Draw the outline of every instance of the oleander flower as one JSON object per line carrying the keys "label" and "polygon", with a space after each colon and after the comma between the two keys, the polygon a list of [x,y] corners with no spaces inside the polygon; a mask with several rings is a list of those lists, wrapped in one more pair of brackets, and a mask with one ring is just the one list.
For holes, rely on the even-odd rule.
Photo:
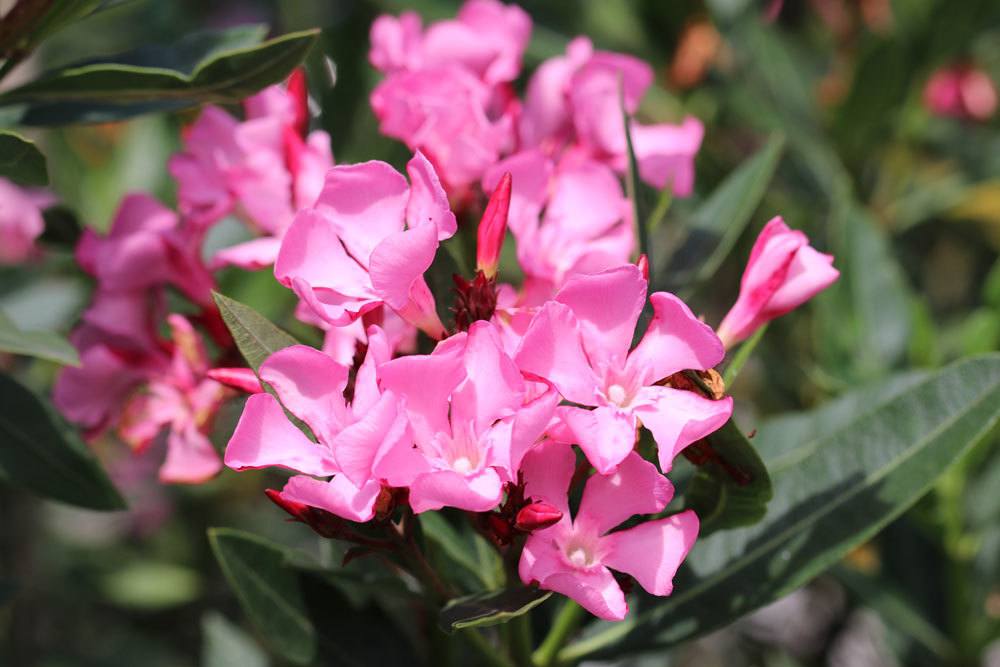
{"label": "oleander flower", "polygon": [[40,201],[38,195],[31,190],[23,188],[0,176],[0,264],[18,264],[30,258],[35,252],[35,242],[45,229],[41,210],[44,200]]}

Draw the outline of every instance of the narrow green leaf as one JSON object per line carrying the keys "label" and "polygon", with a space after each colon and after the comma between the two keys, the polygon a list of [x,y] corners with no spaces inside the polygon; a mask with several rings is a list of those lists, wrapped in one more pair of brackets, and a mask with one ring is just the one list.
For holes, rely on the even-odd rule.
{"label": "narrow green leaf", "polygon": [[213,291],[213,297],[228,328],[239,350],[250,366],[256,372],[261,364],[272,354],[279,350],[299,343],[296,339],[275,325],[251,307]]}
{"label": "narrow green leaf", "polygon": [[530,611],[549,597],[551,592],[529,587],[520,586],[495,592],[472,595],[452,600],[441,610],[439,617],[439,626],[445,631],[449,633],[459,629],[494,625],[507,622]]}
{"label": "narrow green leaf", "polygon": [[565,648],[559,659],[569,661],[669,646],[717,628],[796,589],[839,560],[846,552],[869,538],[926,493],[944,471],[993,430],[1000,415],[1000,354],[958,361],[820,441],[810,455],[791,468],[773,471],[774,496],[764,520],[752,527],[716,533],[696,544],[670,598],[648,602],[641,611],[622,624],[610,625]]}
{"label": "narrow green leaf", "polygon": [[244,611],[259,631],[268,646],[284,658],[296,664],[308,664],[315,656],[317,645],[316,630],[308,615],[295,569],[288,563],[284,549],[250,533],[228,528],[213,528],[207,531],[211,547],[227,581],[235,593]]}
{"label": "narrow green leaf", "polygon": [[[170,110],[205,103],[229,103],[246,98],[264,87],[281,81],[302,61],[318,35],[318,30],[294,32],[258,44],[263,30],[258,26],[243,26],[223,31],[201,32],[190,35],[171,47],[145,47],[97,61],[73,64],[43,74],[40,78],[0,95],[0,105],[20,104],[39,105],[36,109],[28,108],[21,119],[23,123],[72,122],[87,120],[121,118],[162,108]],[[58,110],[47,105],[60,104]]]}
{"label": "narrow green leaf", "polygon": [[624,83],[620,81],[619,86],[620,102],[619,107],[621,111],[627,150],[627,170],[625,179],[626,193],[632,204],[634,221],[638,234],[640,253],[645,254],[649,263],[650,284],[653,280],[653,270],[655,258],[652,254],[649,225],[657,197],[655,192],[641,180],[638,165],[631,134],[631,119],[625,106],[624,89]]}
{"label": "narrow green leaf", "polygon": [[782,134],[773,134],[759,151],[733,171],[694,212],[685,230],[686,236],[677,246],[677,250],[668,256],[662,253],[656,271],[663,274],[661,286],[671,289],[711,279],[738,239],[758,207],[779,164],[785,141]]}
{"label": "narrow green leaf", "polygon": [[26,388],[5,374],[0,374],[0,465],[10,482],[21,486],[41,496],[85,508],[99,510],[119,510],[127,508],[125,503],[89,449],[49,406]]}
{"label": "narrow green leaf", "polygon": [[36,357],[67,365],[79,366],[80,362],[77,351],[67,340],[55,333],[43,331],[23,331],[17,328],[12,321],[0,312],[0,352]]}
{"label": "narrow green leaf", "polygon": [[24,186],[45,186],[48,182],[48,176],[45,158],[33,142],[14,132],[7,130],[0,130],[0,176]]}
{"label": "narrow green leaf", "polygon": [[[486,565],[480,560],[477,536],[463,534],[449,523],[447,519],[438,511],[420,515],[421,527],[426,538],[439,546],[446,557],[472,577],[479,587],[493,588],[497,583],[494,573],[495,568]],[[496,555],[495,551],[491,549],[485,553]]]}
{"label": "narrow green leaf", "polygon": [[753,446],[734,421],[730,420],[720,429],[705,439],[705,444],[692,445],[704,453],[707,460],[699,464],[695,475],[685,491],[686,506],[698,514],[701,524],[699,535],[703,537],[717,530],[752,525],[764,517],[773,494],[770,477],[767,470]]}
{"label": "narrow green leaf", "polygon": [[726,365],[723,375],[723,381],[727,389],[735,381],[746,362],[748,361],[756,347],[762,338],[767,328],[767,324],[758,328],[751,337],[742,343]]}
{"label": "narrow green leaf", "polygon": [[254,641],[238,626],[218,612],[210,611],[203,615],[201,620],[202,640],[201,667],[268,667],[269,661],[267,657]]}

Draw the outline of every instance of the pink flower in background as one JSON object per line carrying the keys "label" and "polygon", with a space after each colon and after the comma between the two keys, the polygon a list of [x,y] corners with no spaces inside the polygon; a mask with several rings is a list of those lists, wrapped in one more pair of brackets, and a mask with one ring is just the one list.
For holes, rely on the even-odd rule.
{"label": "pink flower in background", "polygon": [[172,314],[167,319],[172,335],[172,352],[169,364],[150,377],[144,388],[129,399],[118,425],[119,436],[134,449],[143,451],[164,428],[168,428],[166,459],[159,471],[159,480],[165,483],[202,483],[219,472],[222,463],[208,437],[217,411],[231,393],[224,385],[208,377],[209,361],[201,340],[188,321],[180,315]]}
{"label": "pink flower in background", "polygon": [[386,74],[402,71],[416,71],[448,65],[458,65],[488,84],[513,81],[518,75],[521,67],[521,58],[531,35],[531,19],[521,8],[494,0],[469,0],[460,9],[456,19],[436,22],[422,32],[420,16],[413,12],[405,12],[397,18],[389,15],[382,15],[372,24],[370,60],[375,67]]}
{"label": "pink flower in background", "polygon": [[[524,147],[537,147],[550,154],[570,144],[619,171],[627,169],[627,147],[621,103],[630,116],[635,113],[643,96],[653,81],[653,71],[647,63],[627,55],[593,50],[590,40],[579,36],[570,43],[565,54],[548,60],[538,68],[529,83],[519,125],[519,134]],[[654,187],[663,188],[669,184],[676,196],[689,196],[693,190],[694,174],[693,159],[700,147],[704,132],[702,123],[689,115],[678,125],[666,123],[648,125],[632,122],[631,133],[641,178]]]}
{"label": "pink flower in background", "polygon": [[803,232],[790,229],[780,217],[775,217],[766,224],[755,242],[742,278],[738,298],[718,328],[718,335],[727,347],[747,338],[762,325],[796,308],[839,279],[839,271],[832,266],[833,256],[818,252],[809,245],[809,240]]}
{"label": "pink flower in background", "polygon": [[554,410],[557,398],[552,391],[523,406],[525,387],[519,370],[503,350],[496,329],[489,322],[477,321],[471,325],[468,334],[459,333],[440,343],[432,355],[414,355],[393,360],[378,368],[382,387],[401,397],[422,462],[399,474],[412,476],[408,483],[410,504],[416,513],[449,506],[472,511],[488,511],[500,503],[504,481],[515,481],[521,459],[542,434]]}
{"label": "pink flower in background", "polygon": [[446,333],[435,309],[434,298],[422,275],[432,263],[439,241],[450,237],[456,231],[456,219],[450,209],[446,195],[430,163],[418,151],[406,166],[411,184],[387,163],[375,161],[336,167],[328,172],[324,187],[314,206],[299,212],[283,240],[275,267],[275,277],[294,292],[322,319],[334,326],[343,326],[384,304],[394,310],[400,317],[437,339]]}
{"label": "pink flower in background", "polygon": [[45,229],[41,209],[46,202],[40,199],[36,191],[22,188],[4,178],[0,178],[0,265],[21,263],[30,258],[35,252],[35,242]]}
{"label": "pink flower in background", "polygon": [[941,68],[935,71],[928,80],[923,91],[924,104],[933,113],[940,116],[946,116],[981,121],[987,120],[993,116],[997,107],[997,90],[990,76],[981,69],[965,64]]}
{"label": "pink flower in background", "polygon": [[627,265],[596,274],[572,276],[551,302],[543,304],[522,339],[514,360],[526,375],[544,379],[554,385],[566,400],[583,407],[569,406],[558,408],[571,442],[578,444],[601,475],[613,472],[633,448],[639,423],[651,432],[658,446],[661,470],[670,471],[674,457],[688,445],[720,428],[732,414],[732,398],[713,401],[696,393],[659,385],[660,381],[684,369],[707,370],[722,361],[725,349],[710,327],[699,321],[678,297],[662,291],[650,295],[654,316],[640,343],[630,351],[636,324],[646,299],[647,284],[638,267]]}
{"label": "pink flower in background", "polygon": [[[290,478],[280,495],[282,499],[323,509],[348,520],[367,521],[374,515],[374,505],[383,481],[393,486],[402,486],[416,458],[408,428],[395,396],[378,388],[376,367],[389,359],[391,352],[385,336],[376,326],[368,330],[368,353],[354,381],[352,403],[345,402],[344,392],[349,380],[349,370],[318,350],[300,345],[283,349],[270,356],[259,368],[261,380],[271,386],[281,401],[266,393],[251,395],[226,449],[225,465],[240,470],[279,466],[301,473]],[[289,421],[282,410],[282,405],[307,425],[319,442],[313,442]]]}
{"label": "pink flower in background", "polygon": [[646,522],[624,530],[610,532],[633,515],[657,513],[664,509],[673,495],[673,487],[653,466],[634,453],[629,453],[614,473],[606,476],[595,474],[587,480],[576,516],[571,519],[568,491],[575,467],[575,458],[571,446],[549,441],[528,453],[524,461],[525,496],[551,504],[562,513],[562,519],[550,528],[532,533],[526,542],[519,564],[519,576],[526,585],[536,581],[541,588],[558,592],[573,599],[593,614],[605,620],[622,620],[629,610],[625,597],[611,570],[629,574],[650,594],[662,596],[671,594],[673,576],[695,542],[699,528],[698,517],[690,510],[665,518]]}
{"label": "pink flower in background", "polygon": [[489,191],[494,187],[501,174],[509,172],[512,176],[512,191],[509,226],[517,241],[518,262],[526,275],[524,302],[536,306],[550,298],[569,276],[580,273],[591,273],[626,264],[635,247],[633,227],[630,221],[630,206],[614,173],[605,165],[580,155],[565,155],[557,165],[539,150],[529,150],[507,158],[489,170],[483,180],[483,189]]}

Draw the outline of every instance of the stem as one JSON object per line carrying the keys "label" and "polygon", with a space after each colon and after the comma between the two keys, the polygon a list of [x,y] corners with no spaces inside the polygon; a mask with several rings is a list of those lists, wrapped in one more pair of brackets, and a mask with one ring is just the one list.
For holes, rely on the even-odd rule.
{"label": "stem", "polygon": [[533,664],[532,655],[532,631],[530,623],[530,613],[525,613],[513,619],[509,622],[510,634],[510,653],[517,665],[528,667]]}
{"label": "stem", "polygon": [[469,628],[460,632],[459,636],[465,639],[484,659],[484,663],[493,667],[515,667],[515,664],[510,661],[503,652],[486,640],[480,632],[474,628]]}
{"label": "stem", "polygon": [[554,664],[558,652],[563,646],[565,642],[575,631],[584,617],[583,608],[570,599],[566,599],[562,607],[555,618],[549,632],[539,647],[532,656],[534,664],[540,667],[549,667]]}

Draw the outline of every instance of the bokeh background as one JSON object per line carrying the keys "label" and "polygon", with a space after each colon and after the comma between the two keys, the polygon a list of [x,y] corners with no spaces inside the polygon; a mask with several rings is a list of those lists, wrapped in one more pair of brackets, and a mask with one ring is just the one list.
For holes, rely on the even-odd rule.
{"label": "bokeh background", "polygon": [[[862,386],[901,381],[965,355],[1000,349],[1000,117],[995,113],[945,116],[928,107],[924,86],[939,68],[976,68],[1000,85],[1000,4],[993,0],[791,0],[758,4],[745,0],[646,0],[521,2],[536,21],[525,70],[561,51],[570,37],[586,33],[599,48],[629,52],[652,62],[658,78],[639,115],[656,121],[696,114],[708,128],[697,162],[696,196],[674,203],[660,233],[670,237],[670,220],[682,219],[731,171],[770,139],[783,142],[782,160],[747,233],[742,234],[714,278],[683,295],[713,322],[733,301],[755,231],[775,213],[808,232],[817,247],[835,254],[843,279],[808,306],[775,322],[733,388],[741,424],[764,431]],[[236,526],[333,558],[309,531],[290,523],[261,493],[278,482],[266,472],[232,473],[198,487],[163,487],[154,482],[162,450],[135,457],[109,439],[94,445],[131,504],[128,512],[101,515],[37,499],[0,482],[0,665],[60,667],[278,665],[259,646],[211,554],[204,532],[211,526]],[[627,661],[637,665],[837,665],[1000,665],[1000,449],[995,436],[980,444],[913,508],[830,572],[798,592],[718,633],[668,652]],[[58,33],[5,86],[44,68],[150,43],[170,43],[196,29],[265,22],[274,35],[315,26],[324,30],[306,65],[318,123],[330,133],[338,163],[383,159],[402,166],[408,153],[401,144],[380,136],[367,97],[379,78],[367,61],[368,26],[379,13],[416,9],[428,21],[453,15],[459,3],[443,0],[362,2],[349,0],[193,1],[132,0],[118,4]],[[86,225],[105,230],[123,193],[145,189],[171,203],[174,193],[164,165],[195,111],[34,132],[48,158],[53,191]],[[93,285],[75,268],[70,250],[55,245],[38,265],[0,270],[0,309],[24,329],[70,330]],[[222,277],[221,291],[253,306],[309,342],[317,335],[291,318],[294,300],[266,271],[251,275],[235,271]],[[39,391],[46,391],[57,368],[45,362],[6,358],[0,362]],[[222,448],[240,410],[237,403],[217,423],[216,443]],[[382,628],[371,622],[359,638],[355,658],[380,641]],[[240,233],[236,223],[214,230],[216,248]],[[320,664],[351,664],[351,658],[321,652]],[[686,276],[682,244],[677,281]]]}

